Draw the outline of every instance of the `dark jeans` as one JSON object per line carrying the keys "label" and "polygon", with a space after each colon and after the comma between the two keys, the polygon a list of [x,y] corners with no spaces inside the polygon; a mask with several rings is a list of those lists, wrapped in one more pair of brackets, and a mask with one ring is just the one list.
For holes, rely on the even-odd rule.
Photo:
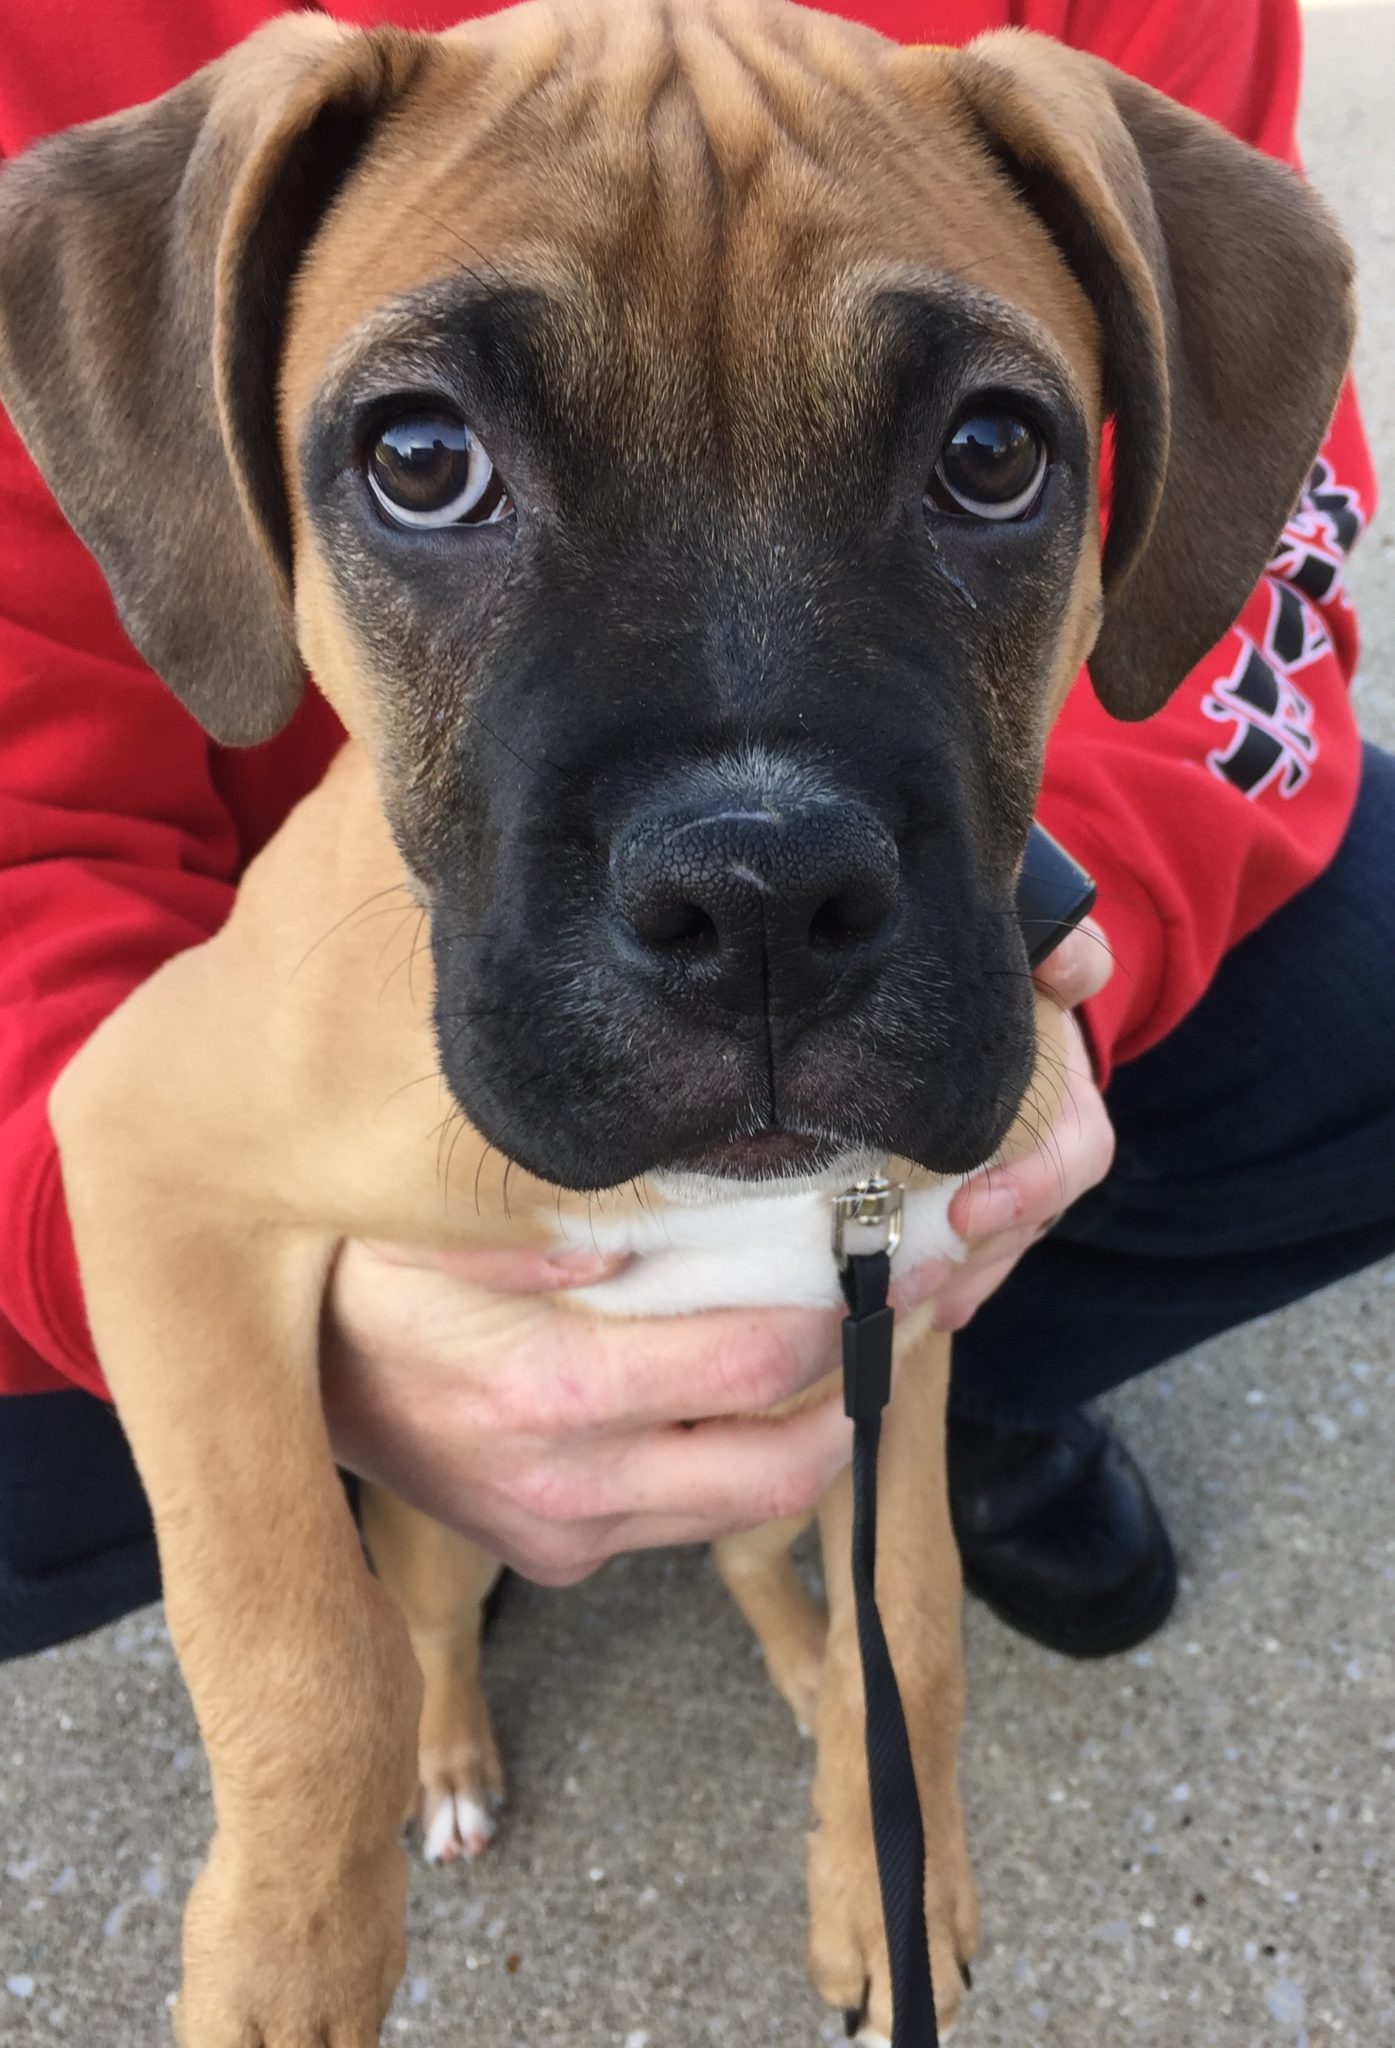
{"label": "dark jeans", "polygon": [[956,1412],[987,1421],[1037,1425],[1217,1334],[1298,1300],[1395,1252],[1395,758],[1368,745],[1359,802],[1348,834],[1330,870],[1227,956],[1205,998],[1163,1043],[1117,1072],[1107,1094],[1118,1142],[1115,1165],[1105,1182],[1073,1206],[956,1339],[952,1401]]}
{"label": "dark jeans", "polygon": [[[957,1339],[953,1403],[959,1412],[990,1420],[1038,1424],[1204,1340],[1395,1253],[1395,759],[1368,747],[1361,796],[1348,837],[1330,870],[1227,958],[1208,995],[1165,1043],[1117,1073],[1108,1094],[1119,1146],[1109,1179],[1069,1211]],[[89,1396],[71,1392],[0,1402],[0,1657],[33,1651],[99,1624],[158,1595],[158,1571],[144,1501],[116,1420]]]}
{"label": "dark jeans", "polygon": [[26,1654],[83,1633],[159,1597],[160,1581],[148,1506],[115,1412],[93,1397],[76,1391],[8,1397],[0,1401],[0,1658]]}

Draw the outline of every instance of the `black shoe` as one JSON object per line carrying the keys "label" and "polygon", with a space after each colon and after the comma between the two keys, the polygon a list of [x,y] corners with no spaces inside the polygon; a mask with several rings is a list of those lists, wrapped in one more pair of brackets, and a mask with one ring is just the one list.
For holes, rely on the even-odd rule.
{"label": "black shoe", "polygon": [[967,1587],[1012,1627],[1063,1654],[1084,1658],[1114,1654],[1136,1646],[1160,1627],[1174,1606],[1178,1571],[1170,1538],[1142,1474],[1106,1421],[1091,1407],[1071,1411],[1051,1430],[1014,1431],[951,1416],[948,1436],[950,1505]]}

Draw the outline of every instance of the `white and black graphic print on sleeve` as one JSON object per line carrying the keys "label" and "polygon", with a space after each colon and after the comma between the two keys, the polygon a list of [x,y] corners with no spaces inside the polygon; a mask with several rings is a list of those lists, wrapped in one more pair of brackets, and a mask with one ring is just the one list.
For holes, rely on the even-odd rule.
{"label": "white and black graphic print on sleeve", "polygon": [[1203,700],[1205,716],[1232,729],[1227,740],[1206,755],[1209,769],[1253,800],[1273,786],[1282,798],[1292,798],[1305,786],[1320,752],[1311,703],[1294,679],[1332,649],[1319,607],[1346,602],[1341,586],[1345,557],[1366,519],[1358,493],[1336,484],[1329,465],[1320,459],[1269,563],[1269,617],[1259,642],[1242,633],[1240,651],[1231,672],[1213,685]]}

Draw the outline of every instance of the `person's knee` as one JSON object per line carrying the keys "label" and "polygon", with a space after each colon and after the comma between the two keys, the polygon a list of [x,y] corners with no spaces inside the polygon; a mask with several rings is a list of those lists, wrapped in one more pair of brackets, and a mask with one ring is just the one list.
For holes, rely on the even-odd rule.
{"label": "person's knee", "polygon": [[114,1413],[93,1397],[76,1392],[5,1396],[0,1424],[0,1571],[13,1581],[38,1581],[150,1538],[150,1512],[126,1440]]}

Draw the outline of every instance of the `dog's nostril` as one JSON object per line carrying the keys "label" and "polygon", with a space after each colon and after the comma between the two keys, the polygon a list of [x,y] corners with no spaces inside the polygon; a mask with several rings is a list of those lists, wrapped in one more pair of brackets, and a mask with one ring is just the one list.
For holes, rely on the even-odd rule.
{"label": "dog's nostril", "polygon": [[652,948],[699,955],[716,950],[720,943],[717,927],[712,917],[695,904],[680,901],[671,903],[658,903],[630,909],[626,920],[635,936],[644,944]]}
{"label": "dog's nostril", "polygon": [[864,941],[880,931],[891,914],[893,904],[888,891],[867,887],[854,887],[827,898],[815,912],[809,926],[809,942],[815,948],[829,951],[846,949]]}

